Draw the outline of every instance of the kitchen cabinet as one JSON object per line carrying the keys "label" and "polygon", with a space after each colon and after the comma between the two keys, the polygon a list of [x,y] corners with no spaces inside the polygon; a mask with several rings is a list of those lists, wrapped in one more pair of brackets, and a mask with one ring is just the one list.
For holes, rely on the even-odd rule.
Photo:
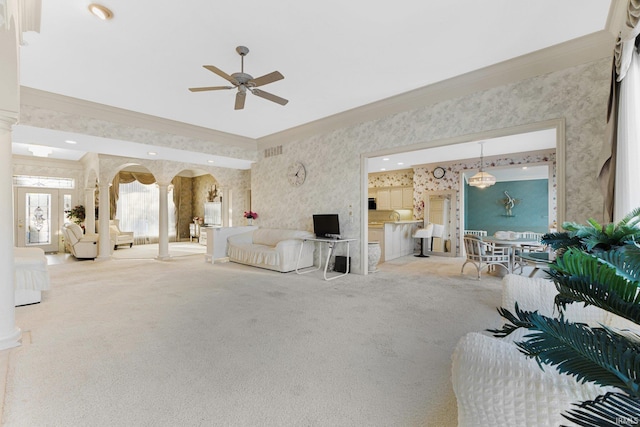
{"label": "kitchen cabinet", "polygon": [[372,187],[368,189],[368,198],[376,198],[377,210],[388,210],[407,209],[411,210],[414,208],[413,203],[413,187],[406,186],[408,187]]}
{"label": "kitchen cabinet", "polygon": [[378,188],[377,193],[376,199],[377,203],[377,210],[391,210],[390,188]]}
{"label": "kitchen cabinet", "polygon": [[402,187],[402,208],[405,209],[409,209],[413,210],[414,206],[413,199],[413,187]]}
{"label": "kitchen cabinet", "polygon": [[403,188],[401,187],[392,187],[389,189],[390,195],[390,208],[394,210],[397,209],[402,209],[403,207]]}

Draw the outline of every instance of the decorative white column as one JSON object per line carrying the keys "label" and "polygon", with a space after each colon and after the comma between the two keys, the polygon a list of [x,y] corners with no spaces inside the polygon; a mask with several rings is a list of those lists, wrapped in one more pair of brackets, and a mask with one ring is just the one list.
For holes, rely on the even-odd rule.
{"label": "decorative white column", "polygon": [[168,247],[168,188],[169,184],[158,183],[159,191],[159,235],[158,260],[166,260],[170,258]]}
{"label": "decorative white column", "polygon": [[99,184],[99,228],[98,232],[99,236],[99,254],[97,258],[98,261],[102,261],[111,259],[112,244],[110,238],[109,229],[110,211],[109,188],[109,182],[103,183],[102,180]]}
{"label": "decorative white column", "polygon": [[85,202],[84,201],[85,211],[85,230],[87,235],[95,235],[95,188],[85,188],[84,192],[84,196]]}
{"label": "decorative white column", "polygon": [[15,325],[15,297],[14,282],[15,278],[14,253],[13,185],[12,180],[12,166],[11,125],[14,121],[8,117],[3,117],[0,113],[0,350],[20,346],[21,330]]}

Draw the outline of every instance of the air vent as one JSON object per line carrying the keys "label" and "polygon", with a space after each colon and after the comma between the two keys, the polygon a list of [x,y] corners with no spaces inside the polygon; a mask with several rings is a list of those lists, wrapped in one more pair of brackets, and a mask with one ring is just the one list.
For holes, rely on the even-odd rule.
{"label": "air vent", "polygon": [[282,145],[278,145],[280,146],[272,147],[268,148],[264,150],[264,157],[266,158],[274,156],[281,155],[282,153]]}

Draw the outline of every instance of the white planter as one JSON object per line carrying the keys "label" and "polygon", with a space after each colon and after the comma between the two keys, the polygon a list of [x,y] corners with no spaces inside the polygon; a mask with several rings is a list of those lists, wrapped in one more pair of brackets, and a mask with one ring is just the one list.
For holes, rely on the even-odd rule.
{"label": "white planter", "polygon": [[377,266],[380,260],[381,254],[381,250],[379,242],[368,242],[368,273],[372,273],[377,271]]}

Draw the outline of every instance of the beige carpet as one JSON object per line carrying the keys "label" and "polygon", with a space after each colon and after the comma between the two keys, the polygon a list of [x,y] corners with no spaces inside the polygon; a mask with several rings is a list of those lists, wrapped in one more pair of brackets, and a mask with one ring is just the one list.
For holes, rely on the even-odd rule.
{"label": "beige carpet", "polygon": [[[118,249],[113,251],[112,257],[118,259],[152,259],[157,257],[159,252],[158,245],[156,242],[155,244],[135,245],[131,248],[124,246],[119,247]],[[168,245],[168,250],[171,257],[178,257],[206,253],[206,246],[200,244],[196,242],[190,242],[170,242]]]}
{"label": "beige carpet", "polygon": [[282,274],[231,263],[206,265],[200,254],[166,261],[117,259],[105,262],[66,262],[50,266],[53,289],[45,294],[41,304],[17,308],[17,323],[24,331],[23,346],[8,351],[3,420],[6,426],[455,426],[457,414],[450,379],[450,357],[457,340],[466,332],[496,326],[496,308],[500,298],[500,279],[491,276],[476,282],[472,275],[460,276],[461,259],[407,257],[385,263],[380,272],[367,276],[352,275],[326,283],[320,274]]}

